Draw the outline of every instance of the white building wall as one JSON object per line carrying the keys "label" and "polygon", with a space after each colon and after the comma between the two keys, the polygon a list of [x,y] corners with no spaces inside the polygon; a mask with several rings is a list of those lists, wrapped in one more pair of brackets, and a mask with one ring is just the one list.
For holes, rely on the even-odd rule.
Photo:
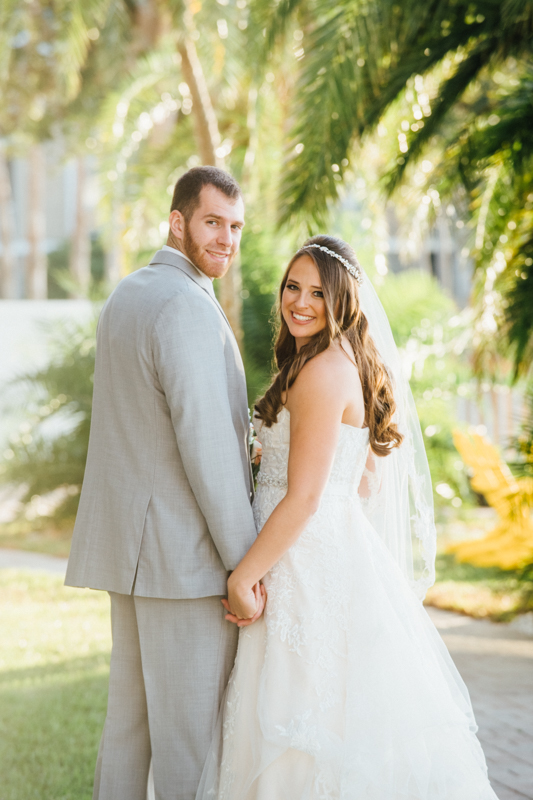
{"label": "white building wall", "polygon": [[[82,322],[89,321],[94,311],[91,302],[83,300],[0,300],[0,448],[6,445],[10,435],[18,429],[18,425],[26,419],[27,413],[23,405],[17,404],[9,384],[18,376],[42,367],[50,362],[49,338],[47,334],[47,326],[64,321]],[[25,396],[22,392],[21,399]]]}

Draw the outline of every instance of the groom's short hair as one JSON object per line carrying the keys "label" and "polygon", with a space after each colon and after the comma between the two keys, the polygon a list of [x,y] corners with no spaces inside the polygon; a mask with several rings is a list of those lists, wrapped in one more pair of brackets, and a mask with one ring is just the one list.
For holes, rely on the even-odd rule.
{"label": "groom's short hair", "polygon": [[190,220],[194,212],[200,203],[200,194],[203,187],[209,185],[213,186],[230,198],[236,201],[242,194],[240,187],[234,178],[222,169],[212,166],[198,166],[190,169],[179,178],[174,189],[172,202],[170,211],[179,210],[187,222]]}

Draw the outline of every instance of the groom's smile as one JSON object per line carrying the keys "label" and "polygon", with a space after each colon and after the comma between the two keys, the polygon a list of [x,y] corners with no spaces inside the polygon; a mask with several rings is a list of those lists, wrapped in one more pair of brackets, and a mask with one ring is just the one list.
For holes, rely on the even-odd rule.
{"label": "groom's smile", "polygon": [[225,263],[228,259],[231,254],[231,251],[219,253],[208,249],[206,251],[212,259],[213,259],[217,262],[221,263]]}
{"label": "groom's smile", "polygon": [[223,277],[229,268],[239,248],[244,222],[244,205],[241,196],[234,200],[215,187],[209,185],[203,187],[200,194],[199,203],[188,220],[177,210],[172,211],[169,218],[170,227],[168,244],[183,252],[194,264],[198,269],[212,279]]}

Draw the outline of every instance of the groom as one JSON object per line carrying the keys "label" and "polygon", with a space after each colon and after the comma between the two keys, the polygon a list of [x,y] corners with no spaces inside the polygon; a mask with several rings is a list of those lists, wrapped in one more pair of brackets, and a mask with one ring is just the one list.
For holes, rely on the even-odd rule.
{"label": "groom", "polygon": [[220,597],[226,594],[226,579],[257,537],[251,509],[252,483],[247,441],[249,421],[243,364],[232,330],[215,296],[211,280],[225,275],[238,250],[245,218],[240,187],[229,174],[212,166],[190,169],[177,182],[172,201],[168,242],[147,266],[125,277],[106,301],[98,325],[93,411],[87,464],[65,584],[110,592],[113,642],[107,715],[97,762],[93,800],[145,800],[151,758],[157,800],[194,800],[221,698],[236,653],[237,627],[225,621]]}

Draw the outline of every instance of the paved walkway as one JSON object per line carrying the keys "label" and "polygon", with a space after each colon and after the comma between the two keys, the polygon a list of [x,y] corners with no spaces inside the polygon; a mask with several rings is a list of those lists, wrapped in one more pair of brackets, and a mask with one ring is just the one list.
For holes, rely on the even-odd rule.
{"label": "paved walkway", "polygon": [[[479,728],[479,735],[487,760],[491,781],[499,800],[533,800],[533,636],[523,633],[515,627],[479,620],[428,607],[428,612],[443,638],[470,692]],[[19,568],[44,570],[58,574],[64,573],[67,560],[35,553],[0,549],[0,568]]]}
{"label": "paved walkway", "polygon": [[58,574],[65,574],[67,562],[67,558],[61,558],[33,552],[0,548],[0,568],[28,569],[32,569]]}
{"label": "paved walkway", "polygon": [[499,800],[533,800],[533,637],[506,625],[479,620],[428,607],[428,612],[443,638],[469,690],[479,728],[478,735],[487,759],[490,779]]}

